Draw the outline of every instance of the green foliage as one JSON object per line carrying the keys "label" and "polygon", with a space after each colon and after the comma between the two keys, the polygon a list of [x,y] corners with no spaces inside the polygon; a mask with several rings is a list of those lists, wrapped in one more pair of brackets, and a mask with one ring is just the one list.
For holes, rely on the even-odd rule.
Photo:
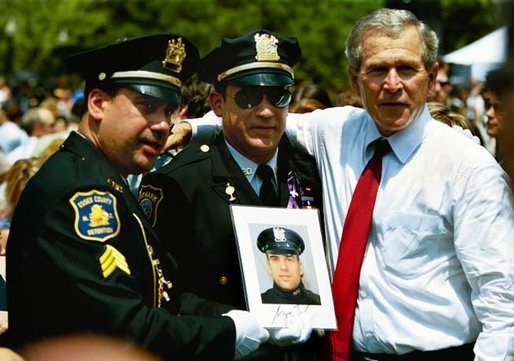
{"label": "green foliage", "polygon": [[[384,6],[385,0],[0,0],[0,32],[4,29],[9,19],[15,19],[16,30],[12,39],[13,49],[12,70],[32,69],[50,77],[63,71],[63,59],[72,52],[102,45],[121,37],[130,37],[159,32],[170,32],[184,35],[196,44],[203,56],[224,36],[238,36],[253,29],[264,28],[298,38],[302,47],[303,57],[295,69],[297,82],[312,81],[333,93],[349,87],[344,54],[344,42],[354,22],[365,14]],[[441,0],[443,35],[442,42],[443,48],[450,51],[474,40],[499,26],[499,9],[492,0]],[[0,46],[0,59],[4,60],[0,66],[0,73],[8,70],[8,41],[1,41]]]}
{"label": "green foliage", "polygon": [[484,0],[441,0],[442,10],[442,21],[444,25],[441,48],[447,53],[464,46],[497,29],[502,23],[502,16],[501,7],[498,1]]}

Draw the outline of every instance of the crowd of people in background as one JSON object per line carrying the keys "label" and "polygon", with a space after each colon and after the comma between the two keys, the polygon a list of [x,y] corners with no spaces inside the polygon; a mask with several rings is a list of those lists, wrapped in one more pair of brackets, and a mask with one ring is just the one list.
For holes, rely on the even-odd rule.
{"label": "crowd of people in background", "polygon": [[[67,75],[58,75],[48,85],[44,85],[38,75],[27,71],[24,75],[8,74],[0,75],[0,335],[8,329],[7,319],[5,259],[9,232],[14,209],[27,182],[60,147],[69,135],[76,130],[84,114],[83,88],[72,86]],[[502,85],[497,78],[479,79],[470,78],[466,83],[452,83],[452,65],[439,60],[439,69],[434,90],[428,94],[428,107],[431,117],[451,127],[456,127],[467,133],[490,153],[503,167],[506,148],[514,145],[498,140],[504,131],[505,105],[512,88]],[[313,81],[306,80],[292,86],[292,99],[289,109],[289,113],[308,113],[316,110],[349,105],[365,109],[361,96],[350,88],[333,91],[322,89]],[[198,118],[210,111],[209,95],[214,89],[212,85],[193,77],[186,82],[182,90],[182,104],[172,114],[172,122],[177,123],[185,119]],[[157,160],[152,171],[162,167],[170,162],[181,149],[168,149]],[[137,194],[143,175],[129,175],[128,183],[133,193]]]}
{"label": "crowd of people in background", "polygon": [[[11,214],[24,185],[40,166],[60,145],[71,131],[76,130],[83,110],[82,88],[72,88],[65,75],[61,75],[51,82],[55,86],[44,86],[34,73],[29,72],[33,78],[18,80],[6,74],[0,77],[0,223],[1,229],[0,250],[4,255]],[[429,97],[429,107],[434,118],[450,125],[468,129],[479,142],[502,164],[503,157],[496,140],[501,128],[496,112],[498,108],[497,99],[487,87],[485,80],[469,79],[468,85],[451,84],[451,65],[439,60],[440,67],[435,90]],[[335,92],[326,91],[313,82],[306,80],[293,87],[293,101],[288,109],[292,113],[304,113],[336,106],[363,106],[358,96],[350,88]],[[210,111],[208,98],[213,86],[194,77],[187,82],[183,92],[183,105],[173,116],[174,122],[189,118],[199,117]],[[166,164],[177,150],[171,149],[157,160],[156,168]],[[140,183],[140,176],[132,180],[134,193]]]}

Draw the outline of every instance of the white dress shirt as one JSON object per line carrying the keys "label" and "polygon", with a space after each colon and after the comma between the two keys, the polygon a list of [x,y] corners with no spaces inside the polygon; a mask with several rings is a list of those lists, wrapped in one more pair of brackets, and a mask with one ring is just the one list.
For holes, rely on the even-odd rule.
{"label": "white dress shirt", "polygon": [[[437,350],[477,341],[475,348],[476,360],[514,360],[514,223],[513,200],[506,175],[486,149],[474,143],[472,139],[432,119],[426,107],[420,118],[404,130],[388,138],[393,150],[383,157],[382,179],[377,196],[372,224],[360,277],[359,293],[353,333],[354,348],[362,352],[403,354],[415,350]],[[381,136],[369,114],[360,108],[344,107],[321,110],[306,114],[290,114],[287,121],[287,133],[293,144],[301,147],[316,158],[322,179],[325,223],[332,272],[336,263],[343,224],[359,176],[373,154],[367,145]]]}
{"label": "white dress shirt", "polygon": [[[426,106],[420,117],[406,129],[388,138],[393,150],[384,156],[381,181],[376,200],[372,225],[360,277],[359,293],[353,333],[353,347],[362,352],[402,354],[415,350],[437,350],[477,341],[474,349],[476,361],[514,361],[514,202],[507,175],[485,148],[475,143],[473,139],[432,118]],[[289,114],[286,131],[292,143],[315,156],[322,180],[325,222],[330,271],[334,270],[337,261],[340,238],[346,214],[359,177],[372,154],[369,144],[380,136],[374,122],[365,110],[351,106],[319,110],[304,114]],[[220,125],[219,119],[210,114],[193,125],[198,140],[212,137],[214,124]]]}

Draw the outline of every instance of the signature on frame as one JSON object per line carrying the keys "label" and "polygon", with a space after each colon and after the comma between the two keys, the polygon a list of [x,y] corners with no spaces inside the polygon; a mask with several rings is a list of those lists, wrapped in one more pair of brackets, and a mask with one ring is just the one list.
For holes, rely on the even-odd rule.
{"label": "signature on frame", "polygon": [[299,324],[303,315],[308,311],[309,305],[296,305],[290,306],[292,305],[283,306],[285,305],[280,305],[277,310],[273,319],[272,324],[273,327],[288,327]]}

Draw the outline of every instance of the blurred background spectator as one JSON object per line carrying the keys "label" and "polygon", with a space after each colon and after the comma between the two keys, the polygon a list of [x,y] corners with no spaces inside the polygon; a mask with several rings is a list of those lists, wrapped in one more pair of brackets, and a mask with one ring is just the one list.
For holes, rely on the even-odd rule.
{"label": "blurred background spectator", "polygon": [[19,127],[20,126],[10,119],[10,114],[9,110],[12,105],[12,101],[8,100],[1,105],[0,112],[0,148],[6,155],[17,147],[28,138],[26,132]]}
{"label": "blurred background spectator", "polygon": [[296,102],[295,102],[289,106],[289,112],[294,113],[305,113],[313,111],[317,109],[324,109],[325,105],[321,102],[315,99],[309,98],[303,98]]}
{"label": "blurred background spectator", "polygon": [[297,103],[304,99],[311,99],[315,100],[320,103],[325,107],[329,107],[333,106],[330,96],[326,89],[324,89],[314,82],[309,80],[306,80],[293,87],[293,103]]}
{"label": "blurred background spectator", "polygon": [[358,95],[351,89],[347,89],[338,93],[335,98],[334,105],[337,106],[342,106],[349,105],[361,108],[363,107],[363,105]]}
{"label": "blurred background spectator", "polygon": [[4,185],[1,189],[5,192],[5,201],[0,213],[0,218],[3,224],[2,231],[2,238],[0,248],[0,254],[4,254],[8,236],[8,230],[14,209],[24,188],[28,181],[39,169],[44,161],[44,159],[40,157],[35,157],[31,158],[26,158],[18,160],[12,165],[5,175]]}
{"label": "blurred background spectator", "polygon": [[442,103],[433,101],[434,102],[428,102],[428,107],[431,114],[433,118],[450,126],[457,126],[471,131],[470,125],[466,118],[462,114],[458,113],[452,111],[449,107]]}
{"label": "blurred background spectator", "polygon": [[12,164],[18,160],[31,157],[35,154],[36,147],[40,138],[45,135],[50,134],[55,132],[56,117],[51,111],[42,107],[36,107],[28,110],[23,116],[21,123],[21,127],[29,136],[23,140],[21,144],[7,154],[7,160]]}

